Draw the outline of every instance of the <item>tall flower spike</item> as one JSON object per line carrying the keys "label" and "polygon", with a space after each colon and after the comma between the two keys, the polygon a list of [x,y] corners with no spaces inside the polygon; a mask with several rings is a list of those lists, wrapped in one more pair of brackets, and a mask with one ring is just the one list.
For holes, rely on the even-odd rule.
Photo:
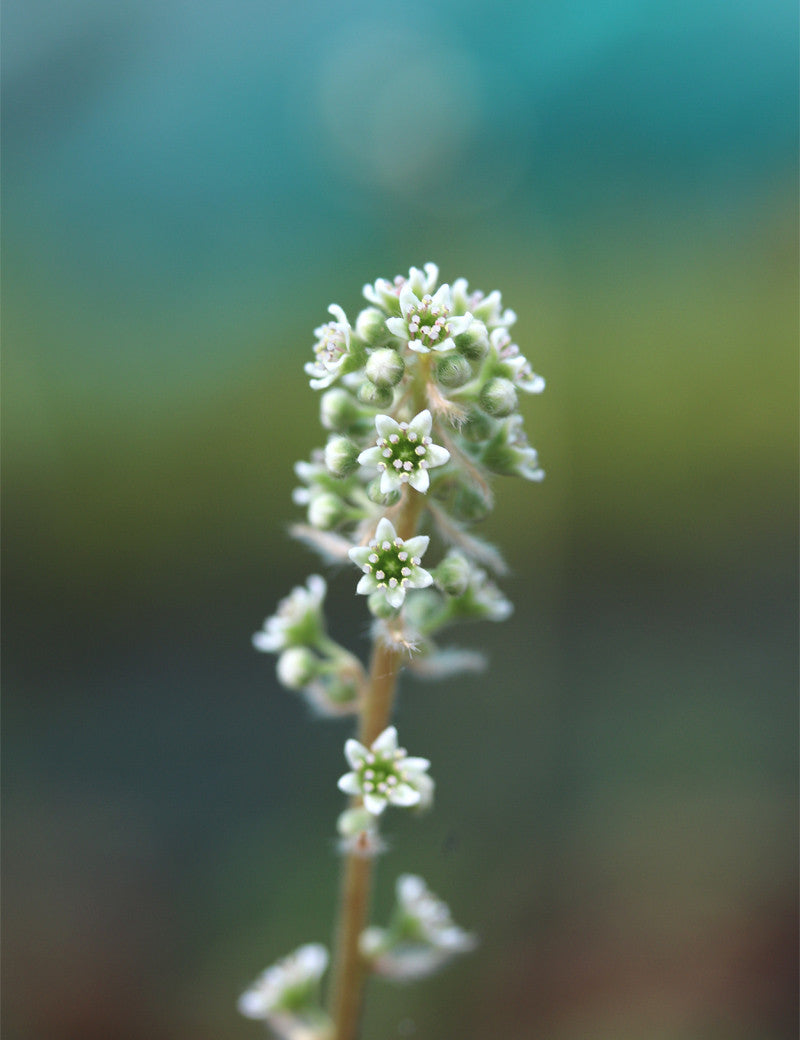
{"label": "tall flower spike", "polygon": [[415,806],[424,801],[429,804],[431,793],[432,782],[426,774],[431,762],[424,758],[408,757],[405,748],[398,747],[396,727],[390,726],[383,731],[368,748],[355,739],[347,739],[345,746],[345,756],[352,769],[338,780],[339,789],[348,794],[362,797],[365,810],[375,816],[382,814],[388,804],[404,807]]}
{"label": "tall flower spike", "polygon": [[449,285],[441,285],[433,295],[425,293],[420,299],[415,293],[410,283],[406,283],[400,293],[401,316],[388,318],[385,325],[393,335],[406,342],[411,350],[420,353],[427,353],[433,350],[442,351],[456,348],[452,337],[460,335],[472,324],[472,314],[453,316],[451,294]]}
{"label": "tall flower spike", "polygon": [[362,452],[358,457],[360,465],[376,467],[381,474],[380,490],[383,495],[401,489],[403,483],[409,483],[411,487],[420,492],[426,493],[430,485],[429,469],[444,465],[450,459],[450,453],[444,448],[431,442],[432,417],[430,411],[425,409],[408,422],[398,422],[389,416],[380,414],[376,416],[375,423],[378,434],[377,445]]}
{"label": "tall flower spike", "polygon": [[378,523],[375,537],[366,545],[349,549],[349,557],[365,572],[357,586],[357,593],[368,596],[377,590],[383,590],[386,600],[392,608],[398,609],[403,605],[407,588],[415,589],[428,587],[434,582],[431,574],[420,566],[420,561],[429,543],[429,536],[421,535],[404,540],[398,536],[392,523],[384,516]]}

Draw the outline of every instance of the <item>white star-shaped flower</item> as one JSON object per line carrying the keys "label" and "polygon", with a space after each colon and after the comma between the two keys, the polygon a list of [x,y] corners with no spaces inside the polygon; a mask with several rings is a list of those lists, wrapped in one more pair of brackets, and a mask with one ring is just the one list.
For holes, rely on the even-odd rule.
{"label": "white star-shaped flower", "polygon": [[350,351],[351,327],[342,308],[336,304],[331,304],[328,309],[335,319],[315,329],[317,340],[314,347],[315,360],[305,364],[304,369],[310,377],[310,386],[314,389],[322,389],[331,385],[339,376]]}
{"label": "white star-shaped flower", "polygon": [[325,580],[320,575],[310,575],[305,587],[298,586],[285,598],[279,604],[276,614],[266,619],[263,628],[253,636],[253,643],[256,649],[265,652],[280,652],[290,647],[315,645],[323,629],[322,606],[327,588]]}
{"label": "white star-shaped flower", "polygon": [[360,465],[376,467],[381,474],[380,490],[383,495],[399,489],[406,483],[419,492],[426,493],[430,485],[429,469],[444,465],[450,459],[450,453],[444,448],[433,443],[431,438],[432,418],[430,411],[425,409],[408,422],[399,423],[389,416],[380,414],[374,418],[378,437],[376,446],[366,449],[357,457]]}
{"label": "white star-shaped flower", "polygon": [[399,298],[401,316],[387,318],[386,325],[390,332],[399,339],[406,341],[410,349],[419,353],[427,353],[432,350],[441,351],[455,348],[454,337],[466,331],[473,321],[472,314],[454,316],[450,287],[446,284],[439,287],[434,294],[424,293],[421,298],[417,296],[410,282],[402,287]]}
{"label": "white star-shaped flower", "polygon": [[433,582],[432,574],[420,566],[420,561],[429,544],[429,536],[420,535],[404,540],[398,537],[391,522],[384,516],[377,525],[375,537],[365,546],[354,547],[349,550],[350,559],[365,571],[357,586],[357,594],[369,595],[379,589],[384,591],[386,599],[391,606],[397,609],[403,605],[407,588],[415,589],[429,587]]}
{"label": "white star-shaped flower", "polygon": [[318,995],[319,982],[328,965],[328,952],[322,944],[312,943],[300,947],[296,951],[265,970],[252,985],[239,999],[238,1006],[240,1013],[249,1018],[268,1020],[274,1016],[287,1012],[295,1013],[303,1011],[307,1005],[313,1006]]}
{"label": "white star-shaped flower", "polygon": [[432,780],[426,775],[431,763],[425,758],[409,757],[405,749],[397,746],[397,729],[390,725],[375,739],[369,749],[355,739],[347,739],[344,752],[352,771],[345,774],[338,781],[339,789],[348,794],[362,797],[364,808],[373,815],[380,815],[388,805],[407,807],[419,805],[424,796],[429,797]]}

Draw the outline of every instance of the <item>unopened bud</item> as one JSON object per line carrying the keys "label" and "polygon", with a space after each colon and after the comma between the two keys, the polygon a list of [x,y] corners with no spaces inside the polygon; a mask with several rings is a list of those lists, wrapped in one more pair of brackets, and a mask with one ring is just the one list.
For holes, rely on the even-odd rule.
{"label": "unopened bud", "polygon": [[347,391],[341,388],[334,388],[324,393],[320,401],[320,416],[322,425],[329,430],[339,432],[344,432],[357,424],[362,417],[362,412],[355,400]]}
{"label": "unopened bud", "polygon": [[355,330],[358,337],[369,345],[374,347],[384,345],[389,340],[389,333],[386,327],[386,315],[376,308],[365,308],[359,315],[356,321]]}
{"label": "unopened bud", "polygon": [[389,409],[393,402],[394,396],[392,390],[388,387],[380,387],[366,378],[359,388],[358,393],[358,397],[363,403],[376,408]]}
{"label": "unopened bud", "polygon": [[469,360],[481,360],[487,355],[489,348],[489,340],[486,328],[482,321],[474,320],[464,332],[456,336],[454,340],[457,350]]}
{"label": "unopened bud", "polygon": [[373,352],[369,357],[366,363],[365,370],[367,377],[379,388],[393,387],[399,382],[405,372],[405,364],[403,358],[394,350],[390,348],[383,348]]}
{"label": "unopened bud", "polygon": [[323,530],[327,530],[335,526],[344,518],[346,507],[344,501],[338,496],[332,493],[324,493],[314,496],[311,500],[308,510],[308,520],[312,526]]}
{"label": "unopened bud", "polygon": [[508,416],[517,409],[517,395],[514,385],[510,380],[498,377],[489,380],[483,387],[480,394],[480,405],[488,414],[499,418]]}
{"label": "unopened bud", "polygon": [[278,680],[289,689],[299,690],[308,685],[316,677],[318,670],[318,659],[307,647],[293,647],[284,651],[278,659],[276,668]]}
{"label": "unopened bud", "polygon": [[459,387],[466,383],[472,376],[472,367],[464,356],[454,354],[439,359],[436,365],[435,376],[437,382],[444,387],[451,388]]}
{"label": "unopened bud", "polygon": [[332,475],[339,477],[343,477],[354,471],[358,466],[357,458],[359,453],[359,448],[345,436],[337,436],[329,439],[326,445],[324,453],[325,465]]}
{"label": "unopened bud", "polygon": [[469,562],[460,552],[450,552],[433,572],[436,586],[449,596],[462,596],[468,586],[471,570]]}

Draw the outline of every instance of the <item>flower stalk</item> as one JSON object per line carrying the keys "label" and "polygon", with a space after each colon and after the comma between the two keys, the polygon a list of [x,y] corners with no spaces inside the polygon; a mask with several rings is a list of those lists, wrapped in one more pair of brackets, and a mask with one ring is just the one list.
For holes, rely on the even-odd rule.
{"label": "flower stalk", "polygon": [[285,686],[300,693],[320,716],[355,715],[356,733],[343,747],[349,769],[337,785],[351,800],[337,822],[343,863],[331,980],[326,1012],[320,1003],[320,978],[329,960],[323,946],[308,944],[264,973],[239,1002],[243,1014],[263,1019],[280,1040],[357,1040],[366,982],[371,975],[400,980],[422,978],[475,946],[475,938],[455,925],[445,904],[414,874],[397,880],[397,911],[386,929],[368,925],[376,857],[387,848],[379,833],[386,811],[420,811],[431,807],[434,789],[429,759],[407,755],[391,722],[399,677],[404,667],[426,679],[477,670],[484,660],[475,650],[440,649],[433,637],[453,622],[506,619],[512,608],[486,571],[504,572],[499,552],[468,532],[492,508],[491,475],[517,475],[533,482],[542,479],[536,453],[527,442],[517,410],[519,391],[535,395],[545,387],[508,332],[516,316],[502,306],[500,294],[471,291],[464,279],[440,285],[437,266],[429,263],[391,281],[381,279],[363,289],[368,305],[351,325],[342,307],[330,305],[332,320],[317,328],[313,359],[304,366],[312,388],[323,391],[319,413],[329,441],[294,468],[301,483],[292,498],[307,510],[307,521],[293,532],[329,561],[350,562],[361,572],[355,587],[373,617],[373,643],[368,668],[328,635],[324,614],[326,582],[316,574],[286,597],[252,642],[259,651],[278,654],[277,675]]}

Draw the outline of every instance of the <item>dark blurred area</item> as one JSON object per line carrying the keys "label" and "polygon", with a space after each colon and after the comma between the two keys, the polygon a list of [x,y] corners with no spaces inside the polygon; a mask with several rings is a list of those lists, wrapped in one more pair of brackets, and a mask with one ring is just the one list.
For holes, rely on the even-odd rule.
{"label": "dark blurred area", "polygon": [[[493,662],[486,676],[432,685],[405,679],[397,719],[405,745],[432,759],[439,804],[425,820],[389,819],[393,851],[380,863],[374,918],[385,919],[397,873],[420,872],[482,942],[475,954],[415,988],[371,987],[364,1037],[428,1040],[789,1040],[797,1035],[797,10],[779,0],[637,6],[629,2],[372,4],[55,0],[9,0],[3,18],[4,1040],[207,1040],[259,1035],[234,1009],[238,993],[263,967],[304,941],[329,941],[338,879],[334,833],[346,722],[318,722],[274,680],[274,661],[252,651],[249,638],[279,599],[321,564],[290,539],[292,464],[324,439],[302,367],[331,301],[357,314],[362,284],[434,260],[447,281],[462,275],[518,311],[517,340],[548,388],[525,407],[528,430],[548,475],[542,486],[497,481],[498,510],[481,532],[500,545],[513,570],[504,587],[517,609],[509,623],[453,632],[454,644],[485,644]],[[334,635],[366,654],[368,619],[344,570],[330,580]]]}

